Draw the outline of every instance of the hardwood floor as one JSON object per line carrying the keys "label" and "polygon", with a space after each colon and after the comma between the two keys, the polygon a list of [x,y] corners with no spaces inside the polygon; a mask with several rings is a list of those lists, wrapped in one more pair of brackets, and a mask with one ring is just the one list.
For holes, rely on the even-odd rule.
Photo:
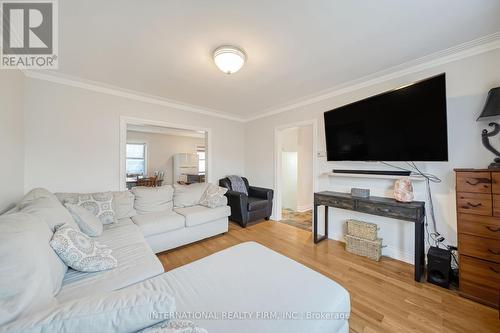
{"label": "hardwood floor", "polygon": [[310,232],[312,231],[312,210],[307,211],[303,212],[299,212],[288,209],[282,209],[282,219],[278,222],[293,226]]}
{"label": "hardwood floor", "polygon": [[500,332],[500,321],[496,310],[461,297],[454,292],[426,283],[418,283],[413,281],[413,266],[384,256],[379,263],[345,252],[343,243],[331,240],[324,241],[316,245],[312,244],[311,233],[292,226],[280,223],[263,221],[243,229],[231,223],[229,232],[224,235],[218,236],[160,254],[159,257],[167,271],[236,244],[247,241],[255,241],[295,260],[329,277],[344,286],[350,292],[352,309],[350,321],[350,331],[359,333],[388,332],[400,333],[405,332]]}

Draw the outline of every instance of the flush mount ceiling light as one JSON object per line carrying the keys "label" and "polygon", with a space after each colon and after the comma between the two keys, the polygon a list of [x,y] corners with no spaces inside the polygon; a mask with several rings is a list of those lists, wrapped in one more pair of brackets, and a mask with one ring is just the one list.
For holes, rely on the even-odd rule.
{"label": "flush mount ceiling light", "polygon": [[244,52],[240,49],[236,47],[232,46],[225,45],[217,48],[213,53],[214,62],[221,71],[227,74],[235,73],[241,69],[244,64],[246,60],[246,56]]}

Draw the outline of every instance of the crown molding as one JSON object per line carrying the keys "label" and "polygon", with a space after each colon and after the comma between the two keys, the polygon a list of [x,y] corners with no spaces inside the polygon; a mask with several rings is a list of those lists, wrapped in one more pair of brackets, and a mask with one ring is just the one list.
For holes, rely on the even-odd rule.
{"label": "crown molding", "polygon": [[63,85],[75,87],[101,93],[120,97],[134,100],[151,104],[163,106],[185,111],[216,117],[239,122],[245,122],[244,118],[237,116],[228,114],[221,111],[215,110],[168,99],[162,97],[146,94],[140,92],[98,82],[65,75],[57,74],[53,72],[44,72],[28,70],[23,70],[24,75],[29,78],[47,81]]}
{"label": "crown molding", "polygon": [[256,115],[251,117],[245,118],[246,122],[252,121],[271,116],[323,101],[330,98],[352,92],[364,88],[385,82],[411,74],[473,56],[491,51],[500,48],[500,31],[492,34],[442,50],[408,62],[350,81],[302,98],[293,103],[284,105],[280,107],[267,109]]}
{"label": "crown molding", "polygon": [[98,82],[46,71],[42,72],[29,70],[22,70],[27,77],[80,88],[88,90],[143,102],[225,119],[240,122],[249,122],[289,111],[326,100],[330,98],[345,94],[421,71],[494,50],[500,49],[500,31],[492,34],[442,50],[420,58],[380,71],[371,74],[324,90],[299,99],[292,103],[266,109],[251,117],[243,117],[216,110],[168,99]]}

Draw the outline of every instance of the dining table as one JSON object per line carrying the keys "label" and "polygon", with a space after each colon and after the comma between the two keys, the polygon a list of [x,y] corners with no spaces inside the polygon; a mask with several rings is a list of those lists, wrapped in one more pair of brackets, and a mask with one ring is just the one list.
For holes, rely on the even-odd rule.
{"label": "dining table", "polygon": [[[127,189],[130,189],[137,186],[138,177],[126,177],[126,183]],[[156,181],[156,185],[157,187],[162,186],[162,184],[164,180],[162,179],[157,179]],[[147,177],[141,177],[144,178],[149,178]]]}

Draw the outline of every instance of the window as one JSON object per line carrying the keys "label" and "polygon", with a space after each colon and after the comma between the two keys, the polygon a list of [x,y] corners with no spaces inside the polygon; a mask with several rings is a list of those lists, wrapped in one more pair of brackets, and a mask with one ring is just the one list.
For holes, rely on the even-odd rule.
{"label": "window", "polygon": [[198,159],[198,170],[199,174],[205,174],[206,170],[206,150],[204,145],[199,145],[196,147]]}
{"label": "window", "polygon": [[146,144],[126,144],[126,174],[135,174],[144,175],[146,172]]}

